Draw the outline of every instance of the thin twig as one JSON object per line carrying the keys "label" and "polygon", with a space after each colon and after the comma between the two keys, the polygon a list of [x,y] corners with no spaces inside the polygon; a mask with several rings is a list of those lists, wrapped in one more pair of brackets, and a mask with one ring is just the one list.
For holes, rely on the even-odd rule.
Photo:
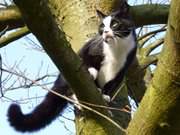
{"label": "thin twig", "polygon": [[7,29],[8,31],[9,26],[6,26],[0,33],[0,39],[5,33],[6,35]]}
{"label": "thin twig", "polygon": [[138,38],[138,41],[143,39],[144,38],[153,34],[157,34],[157,33],[166,31],[166,27],[165,29],[166,26],[163,27],[157,30],[155,30],[145,34],[142,36]]}

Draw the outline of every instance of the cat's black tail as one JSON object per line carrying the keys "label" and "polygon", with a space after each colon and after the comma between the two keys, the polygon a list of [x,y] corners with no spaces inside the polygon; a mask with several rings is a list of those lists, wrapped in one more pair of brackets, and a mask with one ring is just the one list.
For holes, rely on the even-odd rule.
{"label": "cat's black tail", "polygon": [[[9,109],[8,112],[8,119],[10,123],[10,125],[14,127],[17,131],[26,132],[30,132],[39,130],[42,128],[43,128],[49,124],[63,111],[67,104],[67,101],[64,99],[49,92],[46,96],[44,100],[30,113],[28,114],[23,114],[21,110],[19,105],[15,104],[12,104]],[[67,83],[66,82],[62,76],[59,76],[54,85],[52,89],[52,90],[64,95],[68,95],[69,92]]]}

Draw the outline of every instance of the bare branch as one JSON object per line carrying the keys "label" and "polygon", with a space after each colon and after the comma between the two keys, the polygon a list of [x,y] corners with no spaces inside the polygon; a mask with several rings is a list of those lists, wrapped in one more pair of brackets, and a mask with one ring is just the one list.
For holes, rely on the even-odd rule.
{"label": "bare branch", "polygon": [[6,26],[0,33],[0,38],[7,32],[8,28],[8,26]]}
{"label": "bare branch", "polygon": [[154,42],[148,45],[147,47],[143,48],[144,51],[144,55],[147,56],[155,49],[164,43],[164,38],[160,38],[162,39],[158,39]]}
{"label": "bare branch", "polygon": [[167,22],[169,11],[169,5],[165,5],[151,4],[146,4],[148,5],[144,5],[132,6],[130,9],[130,11],[132,15],[134,22],[135,20],[136,27],[140,27],[144,25],[157,24],[166,24]]}
{"label": "bare branch", "polygon": [[17,40],[18,39],[28,34],[29,33],[30,33],[27,27],[26,26],[22,28],[21,28],[14,32],[4,36],[0,38],[0,48],[3,47],[9,43],[10,43]]}
{"label": "bare branch", "polygon": [[163,26],[162,28],[149,32],[140,37],[138,37],[138,41],[143,40],[143,39],[152,35],[154,35],[158,33],[166,31],[166,27],[165,29],[166,26]]}
{"label": "bare branch", "polygon": [[155,54],[149,56],[145,58],[143,62],[141,62],[141,66],[142,70],[144,70],[149,66],[152,64],[156,65],[158,61],[159,55],[159,53]]}
{"label": "bare branch", "polygon": [[24,22],[22,21],[21,14],[16,6],[12,5],[10,6],[5,7],[7,8],[0,8],[0,31],[7,27],[8,25],[8,30],[9,30],[20,27],[24,26]]}

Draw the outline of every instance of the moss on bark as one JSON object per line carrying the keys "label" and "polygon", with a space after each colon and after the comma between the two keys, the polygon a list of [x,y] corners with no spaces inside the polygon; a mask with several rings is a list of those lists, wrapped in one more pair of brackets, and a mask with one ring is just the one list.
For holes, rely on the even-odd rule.
{"label": "moss on bark", "polygon": [[180,0],[172,0],[171,8],[170,11],[170,15],[167,34],[165,40],[165,44],[158,63],[156,71],[155,71],[153,79],[141,103],[139,108],[130,124],[128,128],[128,135],[179,135],[180,131],[180,102],[180,46],[179,42],[180,36],[179,38],[180,32],[180,14],[179,16],[180,10]]}

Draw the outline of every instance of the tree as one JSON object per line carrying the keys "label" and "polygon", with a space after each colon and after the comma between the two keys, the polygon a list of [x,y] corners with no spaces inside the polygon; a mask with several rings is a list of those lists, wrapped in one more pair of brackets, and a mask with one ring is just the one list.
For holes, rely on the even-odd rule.
{"label": "tree", "polygon": [[[27,24],[28,28],[24,27],[20,31],[16,31],[16,35],[5,39],[1,38],[0,40],[1,46],[7,45],[7,43],[17,39],[30,32],[29,30],[37,37],[44,49],[68,81],[80,101],[86,105],[82,115],[76,115],[76,124],[77,134],[91,134],[106,135],[127,134],[140,135],[146,134],[179,135],[180,120],[179,115],[180,109],[179,105],[180,91],[179,83],[180,85],[180,47],[178,46],[180,41],[180,17],[178,13],[180,12],[180,2],[177,0],[172,0],[170,10],[168,5],[159,5],[153,4],[147,5],[131,6],[130,11],[137,27],[142,27],[143,25],[158,24],[167,24],[167,29],[166,36],[146,46],[145,43],[151,39],[155,34],[166,30],[166,26],[146,34],[138,38],[139,43],[138,47],[137,58],[134,62],[125,80],[125,84],[117,98],[117,104],[112,106],[122,108],[130,103],[127,98],[128,94],[135,100],[140,103],[134,117],[130,122],[130,114],[113,110],[114,118],[109,119],[108,108],[102,109],[99,106],[106,106],[106,104],[99,93],[97,91],[95,85],[91,81],[87,72],[82,65],[82,62],[73,50],[77,51],[84,43],[88,39],[92,37],[96,32],[98,23],[95,14],[95,8],[96,8],[108,13],[117,7],[119,0],[108,0],[98,1],[94,0],[88,1],[62,0],[61,2],[54,0],[49,1],[41,0],[31,0],[27,1],[19,0],[14,1],[18,8],[14,5],[0,10],[11,15],[6,15],[4,20],[0,18],[0,29],[10,30]],[[161,53],[151,55],[150,53],[156,48],[163,44],[163,49]],[[152,63],[158,66],[154,74],[149,67]],[[168,19],[168,14],[170,11],[169,17]],[[9,27],[3,27],[8,25]],[[49,33],[51,36],[49,39]],[[98,107],[96,105],[98,102]]]}

